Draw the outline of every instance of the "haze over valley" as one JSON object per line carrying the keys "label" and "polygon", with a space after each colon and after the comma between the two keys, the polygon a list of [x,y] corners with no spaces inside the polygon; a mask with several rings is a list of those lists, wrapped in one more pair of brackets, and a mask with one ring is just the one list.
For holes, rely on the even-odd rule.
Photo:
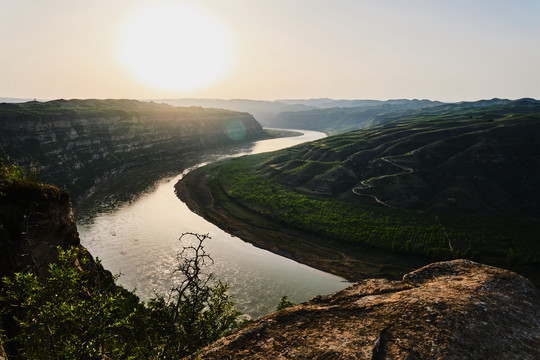
{"label": "haze over valley", "polygon": [[132,0],[80,2],[3,1],[0,16],[0,343],[0,359],[283,359],[537,358],[540,333],[540,50],[540,3],[536,1],[348,1],[308,1]]}

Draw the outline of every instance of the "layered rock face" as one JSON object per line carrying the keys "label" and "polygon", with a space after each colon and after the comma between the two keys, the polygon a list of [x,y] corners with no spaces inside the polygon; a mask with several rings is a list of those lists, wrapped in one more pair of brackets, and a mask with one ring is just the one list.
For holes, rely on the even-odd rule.
{"label": "layered rock face", "polygon": [[168,105],[142,102],[131,100],[57,100],[43,103],[33,101],[22,104],[0,104],[0,157],[8,157],[22,167],[39,171],[42,180],[68,190],[74,196],[80,195],[97,183],[133,166],[172,159],[177,162],[182,162],[189,152],[225,145],[262,136],[263,129],[250,114],[217,109],[189,108],[179,108]]}
{"label": "layered rock face", "polygon": [[67,248],[81,245],[73,215],[70,198],[67,194],[53,187],[47,186],[35,187],[18,187],[7,192],[0,197],[0,277],[9,276],[16,272],[36,272],[42,278],[46,276],[49,263],[55,260],[58,256],[57,247]]}
{"label": "layered rock face", "polygon": [[365,280],[329,296],[319,296],[306,303],[266,316],[206,348],[202,352],[200,359],[538,359],[540,352],[540,291],[524,278],[512,272],[464,260],[453,260],[429,265],[404,276],[401,282],[382,279]]}

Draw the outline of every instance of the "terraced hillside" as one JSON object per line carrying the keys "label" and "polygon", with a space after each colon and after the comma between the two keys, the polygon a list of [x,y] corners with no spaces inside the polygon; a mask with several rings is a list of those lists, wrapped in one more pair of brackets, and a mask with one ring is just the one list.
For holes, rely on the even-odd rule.
{"label": "terraced hillside", "polygon": [[389,206],[420,210],[442,209],[488,213],[538,211],[539,199],[540,171],[535,171],[540,163],[539,130],[540,104],[537,114],[503,114],[496,120],[483,120],[488,111],[477,116],[447,120],[439,116],[434,116],[429,120],[419,121],[403,118],[397,124],[334,136],[300,147],[276,153],[261,166],[259,171],[277,182],[297,189],[327,195],[337,195],[348,198],[358,195],[375,196]]}
{"label": "terraced hillside", "polygon": [[[518,101],[493,101],[489,104],[460,104],[431,108],[392,120],[386,125],[342,134],[274,153],[231,160],[214,169],[203,170],[212,175],[207,182],[216,203],[226,212],[234,206],[259,217],[254,225],[261,226],[263,220],[272,222],[274,227],[291,227],[313,235],[325,242],[350,253],[357,247],[418,256],[433,260],[463,257],[513,269],[539,281],[540,255],[540,102],[526,99]],[[354,261],[347,264],[354,267]]]}

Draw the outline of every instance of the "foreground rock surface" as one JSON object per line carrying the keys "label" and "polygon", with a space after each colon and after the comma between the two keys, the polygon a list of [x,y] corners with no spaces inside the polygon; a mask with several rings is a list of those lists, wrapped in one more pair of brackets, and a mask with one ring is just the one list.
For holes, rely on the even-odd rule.
{"label": "foreground rock surface", "polygon": [[368,279],[328,296],[318,296],[306,303],[271,314],[257,320],[240,330],[204,349],[200,355],[200,359],[536,359],[540,358],[540,291],[524,278],[512,272],[465,260],[456,260],[432,264],[405,275],[401,282],[382,279]]}

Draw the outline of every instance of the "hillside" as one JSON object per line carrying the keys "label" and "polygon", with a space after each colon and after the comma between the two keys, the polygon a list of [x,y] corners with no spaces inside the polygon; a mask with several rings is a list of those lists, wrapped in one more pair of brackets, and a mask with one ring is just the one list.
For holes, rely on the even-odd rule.
{"label": "hillside", "polygon": [[[415,117],[394,119],[387,125],[341,134],[273,153],[231,160],[220,165],[201,169],[185,178],[183,195],[190,192],[192,207],[215,222],[234,231],[236,226],[224,225],[246,222],[252,225],[244,238],[258,245],[353,279],[366,273],[404,272],[398,269],[380,265],[397,262],[378,253],[390,250],[409,258],[412,266],[417,266],[419,256],[427,261],[464,257],[516,270],[539,283],[540,247],[537,235],[540,231],[540,102],[528,99],[511,102],[491,102],[473,105],[474,111],[462,109],[468,104],[444,105],[438,114],[436,108],[422,110],[429,113],[414,122]],[[212,202],[204,201],[201,195],[205,183],[211,193]],[[293,231],[301,231],[311,236],[313,240],[297,240]],[[265,231],[275,231],[271,240],[264,236]],[[193,184],[199,184],[199,197]],[[366,254],[375,253],[371,259]]]}
{"label": "hillside", "polygon": [[[534,169],[538,165],[540,102],[522,105],[514,103],[508,106],[495,105],[485,109],[464,112],[461,105],[444,106],[441,116],[435,112],[436,108],[425,111],[418,111],[423,117],[417,115],[395,118],[386,126],[334,136],[293,149],[275,153],[259,170],[279,183],[316,193],[354,198],[354,193],[374,196],[391,206],[421,210],[440,208],[447,210],[459,210],[496,213],[505,212],[538,211],[539,202],[537,187],[540,176]],[[461,199],[447,200],[461,195]]]}
{"label": "hillside", "polygon": [[84,194],[96,184],[134,166],[157,163],[169,168],[181,168],[184,156],[190,152],[264,137],[262,128],[251,115],[227,110],[173,107],[169,105],[131,100],[56,100],[47,102],[32,101],[20,104],[0,104],[0,156],[7,158],[28,170],[38,171],[42,180],[68,190],[76,199]]}

